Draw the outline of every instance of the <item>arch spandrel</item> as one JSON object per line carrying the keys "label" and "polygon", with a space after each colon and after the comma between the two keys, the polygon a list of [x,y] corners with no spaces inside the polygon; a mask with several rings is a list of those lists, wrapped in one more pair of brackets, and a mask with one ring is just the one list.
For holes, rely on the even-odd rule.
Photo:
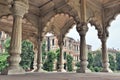
{"label": "arch spandrel", "polygon": [[[74,17],[72,17],[67,14],[61,13],[63,14],[58,14],[51,18],[51,19],[46,25],[46,26],[43,31],[43,35],[47,33],[47,32],[51,32],[55,34],[56,35],[64,34],[65,35],[68,29],[69,30],[71,27],[71,23],[73,25],[75,22],[73,18]],[[69,25],[69,23],[70,23],[70,24]],[[67,30],[66,31],[66,29],[67,29]]]}
{"label": "arch spandrel", "polygon": [[[98,33],[98,36],[102,35],[103,31],[102,20],[102,13],[100,9],[99,11],[99,9],[95,7],[93,9],[93,6],[88,4],[87,7],[87,16],[86,14],[87,18],[87,23],[89,23],[93,26],[94,26]],[[89,15],[89,13],[90,13],[90,14]]]}
{"label": "arch spandrel", "polygon": [[109,27],[112,21],[116,19],[115,18],[120,12],[120,5],[115,5],[117,6],[106,8],[104,9],[105,13],[104,11],[105,15],[104,13],[105,17],[104,19],[105,25],[105,27]]}
{"label": "arch spandrel", "polygon": [[80,14],[80,0],[66,0],[66,2],[70,7],[71,5],[71,7],[75,12],[76,10],[76,16],[78,16],[80,20],[81,15]]}
{"label": "arch spandrel", "polygon": [[[24,18],[23,21],[23,27],[22,31],[23,39],[29,39],[31,37],[37,37],[37,29],[33,27],[33,26],[28,20]],[[10,35],[12,34],[13,20],[13,16],[11,15],[7,16],[3,16],[1,19],[0,17],[0,31],[3,31]],[[30,27],[30,28],[29,29],[29,27]]]}

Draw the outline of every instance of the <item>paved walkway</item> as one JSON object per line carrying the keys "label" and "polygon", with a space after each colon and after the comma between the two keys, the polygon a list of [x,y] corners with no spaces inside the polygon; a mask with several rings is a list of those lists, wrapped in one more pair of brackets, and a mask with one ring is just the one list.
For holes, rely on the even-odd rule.
{"label": "paved walkway", "polygon": [[120,73],[84,73],[86,74],[80,73],[26,73],[28,74],[20,75],[0,75],[0,80],[120,80]]}

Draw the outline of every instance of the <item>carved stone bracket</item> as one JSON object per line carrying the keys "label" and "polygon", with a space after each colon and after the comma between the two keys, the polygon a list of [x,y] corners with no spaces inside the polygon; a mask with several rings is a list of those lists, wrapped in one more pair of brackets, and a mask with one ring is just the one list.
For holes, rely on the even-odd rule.
{"label": "carved stone bracket", "polygon": [[82,37],[82,35],[86,35],[86,33],[88,30],[87,23],[83,22],[82,23],[78,23],[76,27],[77,30],[80,36],[81,35]]}

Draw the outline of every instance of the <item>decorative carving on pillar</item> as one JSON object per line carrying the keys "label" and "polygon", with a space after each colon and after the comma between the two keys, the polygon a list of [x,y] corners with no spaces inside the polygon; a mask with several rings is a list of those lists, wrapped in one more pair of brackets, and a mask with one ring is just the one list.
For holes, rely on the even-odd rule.
{"label": "decorative carving on pillar", "polygon": [[62,51],[64,43],[63,38],[64,40],[64,35],[62,34],[61,33],[59,37],[58,35],[58,43],[60,50],[60,62],[58,63],[60,63],[58,71],[61,72],[66,72],[64,68],[64,60],[63,49]]}
{"label": "decorative carving on pillar", "polygon": [[21,55],[21,48],[22,34],[22,19],[24,15],[28,10],[28,4],[25,3],[20,1],[15,0],[14,2],[13,0],[13,3],[11,7],[11,11],[13,12],[14,21],[13,24],[12,34],[11,38],[10,51],[9,50],[10,56],[8,58],[9,65],[3,72],[2,70],[2,74],[23,74],[24,72],[24,71],[19,65],[19,64],[21,60],[20,53]]}
{"label": "decorative carving on pillar", "polygon": [[29,3],[28,5],[28,0],[15,0],[15,2],[14,0],[10,9],[12,12],[14,17],[15,16],[21,16],[23,19],[24,14],[28,12],[29,6],[28,7]]}
{"label": "decorative carving on pillar", "polygon": [[83,36],[87,34],[86,33],[88,30],[87,23],[83,22],[79,22],[76,27],[79,34],[80,35],[82,36],[83,34]]}
{"label": "decorative carving on pillar", "polygon": [[43,72],[42,65],[43,67],[42,60],[42,38],[39,34],[38,41],[38,47],[37,60],[37,68],[36,72]]}
{"label": "decorative carving on pillar", "polygon": [[98,37],[101,39],[102,47],[102,64],[103,68],[102,72],[112,72],[112,71],[109,67],[110,63],[109,65],[109,57],[107,52],[107,48],[106,41],[107,43],[108,34],[104,33],[100,36]]}
{"label": "decorative carving on pillar", "polygon": [[34,70],[33,68],[32,72],[36,71],[37,67],[37,59],[38,53],[37,55],[38,49],[39,48],[35,47],[33,49],[34,53],[34,57],[33,66]]}
{"label": "decorative carving on pillar", "polygon": [[80,69],[77,70],[77,72],[83,73],[90,72],[90,71],[87,67],[88,64],[87,57],[88,52],[87,51],[86,40],[85,39],[86,33],[88,29],[87,24],[83,22],[84,23],[79,24],[81,23],[77,24],[77,28],[76,26],[78,32],[80,36]]}

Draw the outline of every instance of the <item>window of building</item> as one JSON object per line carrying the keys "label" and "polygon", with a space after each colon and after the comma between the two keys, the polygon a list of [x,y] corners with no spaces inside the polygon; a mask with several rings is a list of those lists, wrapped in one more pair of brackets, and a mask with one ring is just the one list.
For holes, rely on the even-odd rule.
{"label": "window of building", "polygon": [[65,51],[64,54],[64,59],[66,59],[67,55]]}
{"label": "window of building", "polygon": [[47,41],[47,51],[50,51],[50,38],[48,36]]}
{"label": "window of building", "polygon": [[79,61],[79,56],[77,56],[77,61]]}
{"label": "window of building", "polygon": [[54,39],[52,39],[52,46],[54,46]]}

